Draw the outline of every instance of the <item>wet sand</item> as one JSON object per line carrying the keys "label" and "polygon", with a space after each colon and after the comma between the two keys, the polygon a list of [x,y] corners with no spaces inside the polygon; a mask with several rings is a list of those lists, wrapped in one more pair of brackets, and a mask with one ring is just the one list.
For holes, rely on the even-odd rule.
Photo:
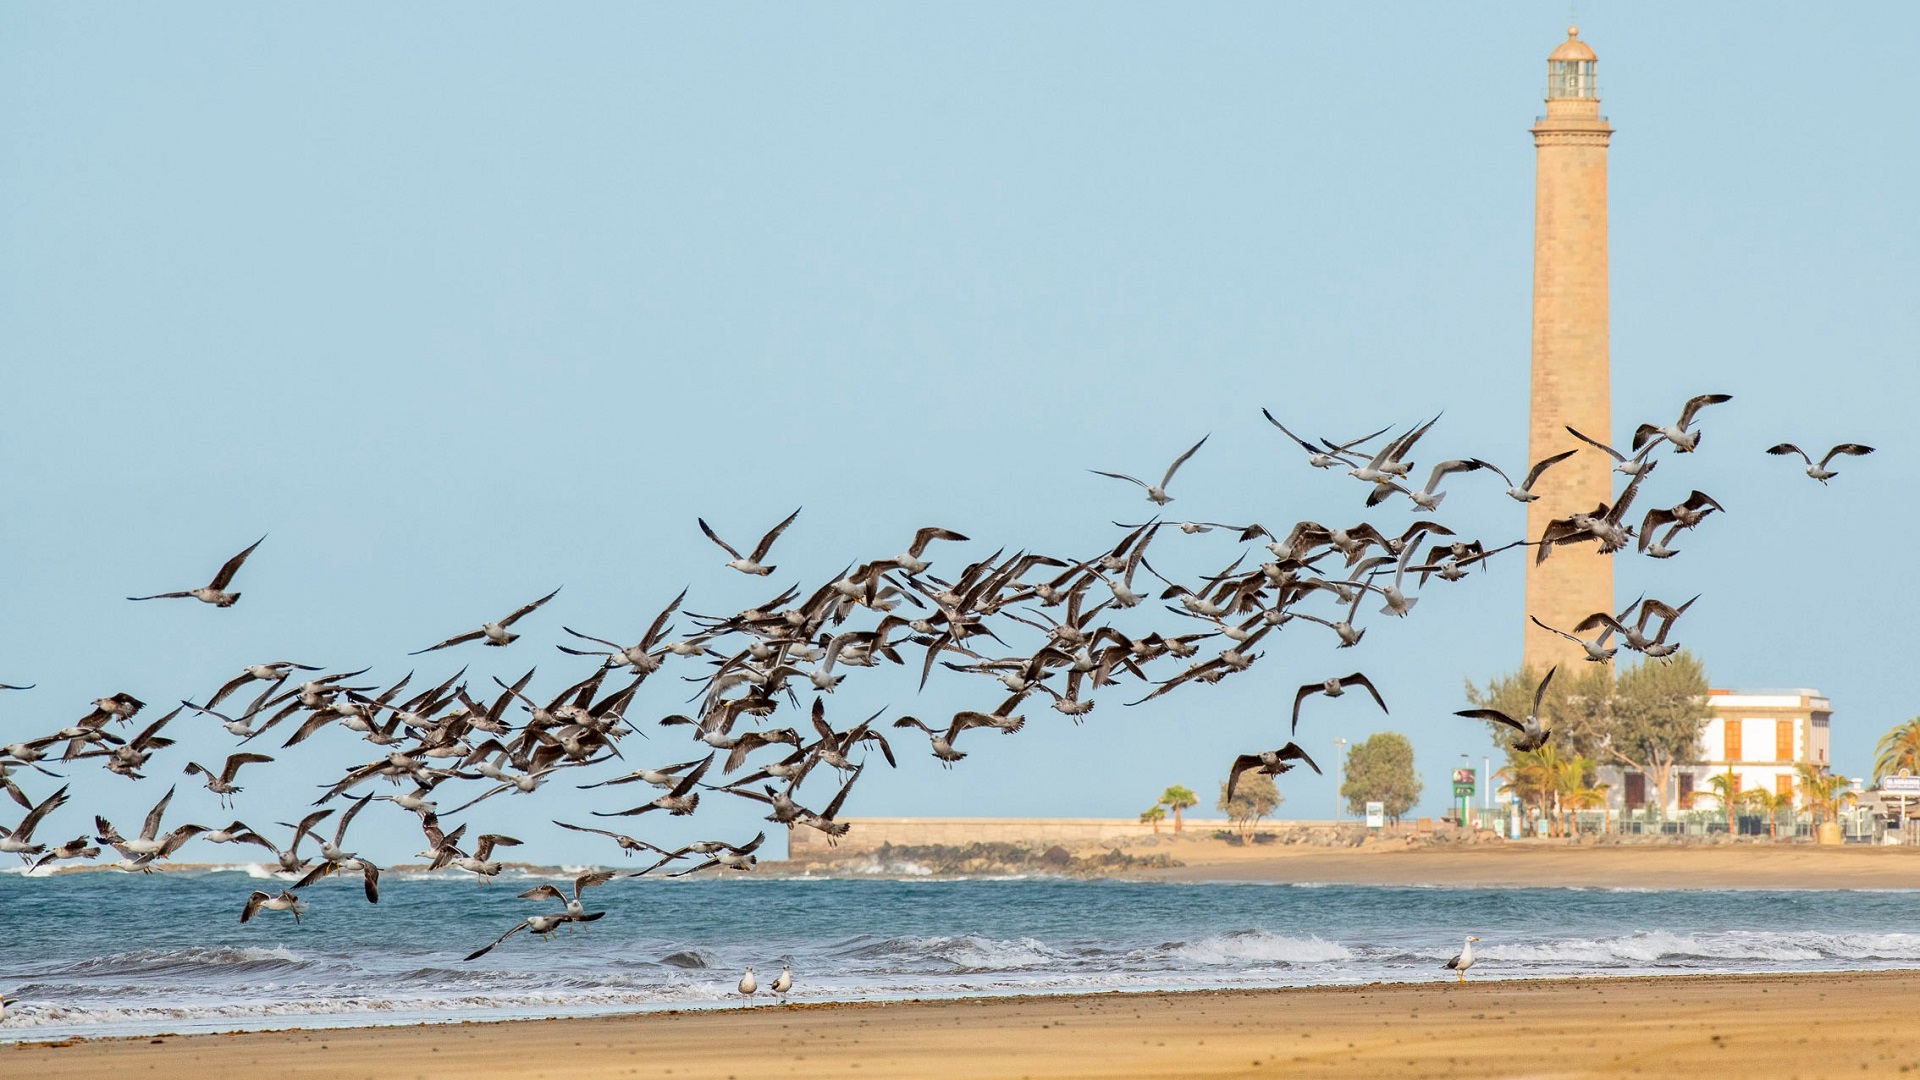
{"label": "wet sand", "polygon": [[1143,850],[1166,851],[1186,865],[1168,869],[1127,872],[1132,879],[1194,882],[1229,881],[1380,885],[1510,886],[1683,889],[1690,888],[1920,889],[1920,848],[1751,844],[1678,846],[1630,845],[1575,845],[1523,842],[1413,848],[1396,845],[1334,849],[1303,846],[1240,848],[1209,839]]}
{"label": "wet sand", "polygon": [[1920,1044],[1911,1037],[1913,1008],[1920,1003],[1920,972],[1837,975],[1701,976],[1454,984],[1441,973],[1429,984],[1258,991],[1094,995],[858,1005],[775,1006],[588,1019],[94,1041],[0,1049],[0,1075],[52,1080],[128,1075],[181,1080],[233,1077],[477,1080],[512,1077],[834,1078],[861,1077],[982,1078],[1352,1077],[1827,1076],[1893,1075],[1920,1065]]}

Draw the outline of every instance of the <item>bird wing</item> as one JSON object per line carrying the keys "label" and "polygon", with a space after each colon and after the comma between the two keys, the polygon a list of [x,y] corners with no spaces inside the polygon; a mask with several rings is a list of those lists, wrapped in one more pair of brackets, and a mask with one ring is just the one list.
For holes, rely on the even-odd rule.
{"label": "bird wing", "polygon": [[516,895],[519,899],[537,899],[550,898],[564,903],[568,897],[553,885],[549,883],[539,885],[525,892]]}
{"label": "bird wing", "polygon": [[1767,449],[1766,453],[1774,455],[1796,454],[1802,457],[1810,467],[1814,464],[1809,455],[1795,444],[1789,443],[1780,443]]}
{"label": "bird wing", "polygon": [[265,892],[256,890],[249,895],[239,920],[242,924],[247,923],[258,911],[262,903],[273,898]]}
{"label": "bird wing", "polygon": [[651,649],[664,633],[667,621],[678,608],[689,590],[684,588],[670,604],[659,613],[640,642],[641,649]]}
{"label": "bird wing", "polygon": [[409,653],[408,655],[419,655],[476,640],[486,636],[484,630],[475,630],[445,640],[428,648]]}
{"label": "bird wing", "polygon": [[224,765],[221,777],[223,783],[230,783],[241,766],[251,763],[264,763],[274,761],[272,757],[263,754],[253,753],[236,753],[228,757]]}
{"label": "bird wing", "polygon": [[[25,814],[11,834],[14,839],[24,842],[30,839],[31,833],[37,825],[48,813],[62,805],[68,800],[68,784],[63,786]],[[102,834],[110,831],[102,829]]]}
{"label": "bird wing", "polygon": [[132,597],[128,597],[127,600],[138,601],[142,601],[154,599],[173,598],[185,598],[193,596],[193,592],[171,592],[146,596]]}
{"label": "bird wing", "polygon": [[174,793],[174,788],[170,787],[166,794],[157,802],[146,817],[141,836],[150,839],[155,838],[162,817]]}
{"label": "bird wing", "polygon": [[465,957],[465,961],[471,961],[484,955],[516,933],[527,928],[530,923],[522,921],[501,935],[488,945]]}
{"label": "bird wing", "polygon": [[698,525],[707,538],[719,546],[735,559],[741,559],[743,555],[720,538],[702,518],[697,518]]}
{"label": "bird wing", "polygon": [[1146,483],[1129,475],[1103,471],[1099,470],[1088,470],[1098,475],[1130,481],[1144,488],[1149,487]]}
{"label": "bird wing", "polygon": [[1728,394],[1702,394],[1688,400],[1683,407],[1678,423],[1678,427],[1684,430],[1700,410],[1707,406],[1726,402],[1731,400],[1732,396]]}
{"label": "bird wing", "polygon": [[1540,706],[1547,688],[1557,670],[1557,665],[1550,669],[1537,688],[1534,698],[1533,715],[1537,718],[1540,712]]}
{"label": "bird wing", "polygon": [[1301,704],[1305,698],[1315,693],[1324,692],[1323,684],[1314,683],[1300,686],[1296,693],[1293,705],[1290,732],[1297,732],[1298,720]]}
{"label": "bird wing", "polygon": [[1531,467],[1524,481],[1520,486],[1523,491],[1529,491],[1533,485],[1544,472],[1553,465],[1574,455],[1578,450],[1569,450],[1542,459]]}
{"label": "bird wing", "polygon": [[751,556],[751,561],[758,563],[762,560],[779,537],[797,517],[802,508],[798,508],[765,534],[755,547]]}
{"label": "bird wing", "polygon": [[1280,430],[1290,439],[1295,442],[1310,454],[1319,454],[1323,452],[1320,448],[1302,439],[1290,431],[1275,418],[1267,409],[1263,408],[1262,413],[1271,424]]}
{"label": "bird wing", "polygon": [[500,625],[504,627],[511,625],[521,618],[542,606],[556,596],[561,588],[556,588],[555,590],[536,600],[521,607],[505,618],[501,620]]}
{"label": "bird wing", "polygon": [[1175,474],[1187,460],[1193,456],[1210,437],[1210,434],[1205,436],[1173,461],[1167,470],[1159,486],[1164,490]]}
{"label": "bird wing", "polygon": [[1836,455],[1863,456],[1874,452],[1874,448],[1862,444],[1844,443],[1835,446],[1824,455],[1820,462],[1822,469]]}
{"label": "bird wing", "polygon": [[1569,425],[1566,430],[1580,440],[1606,453],[1617,462],[1623,463],[1627,460],[1624,455],[1610,446],[1595,440],[1581,433]]}
{"label": "bird wing", "polygon": [[1321,770],[1306,751],[1293,742],[1290,742],[1275,752],[1280,761],[1300,761],[1308,765],[1317,774],[1321,774]]}
{"label": "bird wing", "polygon": [[1432,494],[1443,477],[1454,472],[1475,471],[1489,466],[1486,462],[1476,459],[1452,459],[1438,463],[1434,466],[1424,490],[1425,494]]}
{"label": "bird wing", "polygon": [[674,797],[682,796],[693,789],[712,764],[715,755],[708,755],[701,763],[689,771],[669,793]]}
{"label": "bird wing", "polygon": [[[1577,636],[1549,626],[1530,614],[1529,619],[1536,625],[1566,639],[1578,642],[1581,640]],[[1608,620],[1611,621],[1610,615]]]}
{"label": "bird wing", "polygon": [[1382,481],[1376,483],[1365,500],[1365,505],[1369,507],[1376,506],[1394,493],[1409,494],[1407,489],[1392,481]]}
{"label": "bird wing", "polygon": [[939,527],[922,527],[916,531],[908,553],[916,558],[922,555],[927,545],[933,540],[966,541],[968,537],[953,531]]}
{"label": "bird wing", "polygon": [[852,788],[854,784],[864,770],[864,765],[853,771],[834,798],[818,816],[823,819],[828,820],[834,819]]}
{"label": "bird wing", "polygon": [[210,584],[211,589],[224,590],[234,577],[247,559],[266,537],[264,536],[224,563]]}
{"label": "bird wing", "polygon": [[1247,770],[1260,767],[1263,763],[1259,755],[1251,754],[1242,754],[1235,758],[1230,768],[1229,778],[1226,789],[1226,798],[1228,802],[1232,801],[1239,777]]}
{"label": "bird wing", "polygon": [[1390,712],[1378,690],[1363,673],[1355,672],[1341,679],[1339,683],[1343,686],[1359,685],[1365,688],[1384,712]]}
{"label": "bird wing", "polygon": [[1698,511],[1707,508],[1725,513],[1724,507],[1709,495],[1696,489],[1691,491],[1686,501],[1681,504],[1682,508],[1691,511]]}
{"label": "bird wing", "polygon": [[1489,709],[1458,710],[1454,715],[1502,724],[1519,731],[1524,731],[1526,727],[1518,721],[1497,710]]}

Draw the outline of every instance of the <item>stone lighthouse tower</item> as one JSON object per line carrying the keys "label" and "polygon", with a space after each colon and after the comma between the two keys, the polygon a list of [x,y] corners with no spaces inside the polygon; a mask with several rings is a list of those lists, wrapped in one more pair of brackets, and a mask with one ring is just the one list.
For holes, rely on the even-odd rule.
{"label": "stone lighthouse tower", "polygon": [[[1532,129],[1536,150],[1536,193],[1529,447],[1529,462],[1578,446],[1583,451],[1547,470],[1534,490],[1541,497],[1527,506],[1527,537],[1537,541],[1549,520],[1612,501],[1611,459],[1578,443],[1565,429],[1570,426],[1593,438],[1610,443],[1606,153],[1612,129],[1599,112],[1595,53],[1570,27],[1567,38],[1549,54],[1545,113]],[[1613,610],[1612,562],[1589,545],[1558,547],[1544,564],[1535,565],[1529,554],[1525,590],[1525,613],[1565,630],[1592,612]],[[1583,657],[1579,647],[1524,621],[1523,662],[1540,674],[1554,664],[1566,665]]]}

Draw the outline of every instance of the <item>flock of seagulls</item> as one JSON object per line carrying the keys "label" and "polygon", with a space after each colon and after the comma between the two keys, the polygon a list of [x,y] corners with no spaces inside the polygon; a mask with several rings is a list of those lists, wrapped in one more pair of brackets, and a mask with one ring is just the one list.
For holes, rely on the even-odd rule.
{"label": "flock of seagulls", "polygon": [[[1265,414],[1316,470],[1346,470],[1367,508],[1404,502],[1419,518],[1396,534],[1365,521],[1333,527],[1305,520],[1283,526],[1151,518],[1070,557],[1001,549],[964,563],[947,552],[970,538],[940,525],[918,529],[901,554],[853,561],[826,581],[786,584],[743,611],[705,615],[686,610],[683,589],[638,633],[565,628],[558,652],[585,664],[563,686],[535,691],[533,663],[512,677],[459,670],[430,685],[285,660],[249,663],[135,731],[147,702],[123,690],[98,698],[76,721],[0,746],[0,787],[24,812],[0,828],[0,848],[36,870],[116,854],[115,870],[153,872],[192,842],[253,847],[284,887],[252,892],[240,905],[240,922],[282,912],[298,922],[308,907],[300,892],[331,876],[357,876],[375,904],[381,868],[352,848],[358,820],[418,831],[426,868],[490,881],[506,868],[498,854],[523,842],[503,833],[470,834],[460,815],[488,799],[533,799],[549,784],[604,791],[608,802],[592,814],[626,831],[555,819],[554,827],[604,838],[625,861],[643,855],[646,866],[577,876],[570,891],[543,884],[520,897],[544,905],[465,958],[476,961],[522,932],[545,938],[603,918],[586,907],[589,891],[618,877],[750,872],[766,834],[668,847],[628,833],[644,821],[692,815],[715,799],[751,803],[771,823],[839,838],[849,827],[838,816],[867,767],[897,761],[889,736],[917,729],[942,767],[955,767],[977,741],[1019,733],[1039,707],[1080,725],[1113,687],[1136,704],[1248,671],[1280,635],[1322,635],[1344,648],[1362,641],[1361,609],[1372,597],[1388,619],[1406,618],[1428,586],[1461,581],[1501,552],[1534,547],[1536,560],[1567,544],[1671,559],[1676,538],[1724,508],[1699,490],[1630,524],[1626,511],[1666,450],[1698,453],[1700,410],[1730,400],[1715,393],[1688,400],[1673,425],[1640,424],[1628,456],[1569,429],[1579,445],[1531,464],[1519,485],[1493,463],[1467,456],[1440,460],[1414,489],[1415,452],[1440,418],[1341,441],[1303,438]],[[70,783],[38,796],[26,790],[39,776],[91,765],[135,783],[156,772],[182,715],[216,722],[236,742],[218,768],[187,760],[180,775],[199,777],[225,814],[245,809],[244,777],[302,778],[320,793],[299,822],[167,823],[171,784],[131,838],[95,814],[92,829],[66,841]],[[1435,518],[1447,492],[1483,470],[1523,504],[1546,469],[1597,447],[1629,478],[1617,501],[1554,521],[1540,537],[1495,542],[1462,536]],[[986,691],[974,706],[936,719],[882,711],[843,720],[829,703],[854,672],[895,668],[923,688],[935,670],[950,671]],[[1672,631],[1690,606],[1643,598],[1623,612],[1597,612],[1571,629],[1552,628],[1604,663],[1621,647],[1658,657],[1677,650]],[[411,655],[433,654],[471,644],[506,649],[522,639],[515,627],[554,601],[560,589]],[[729,556],[723,567],[755,579],[777,574],[770,553],[802,513],[796,508],[743,554],[700,519],[699,530]],[[1302,764],[1321,771],[1296,741],[1231,759],[1229,795],[1247,772],[1277,777]],[[1361,688],[1384,713],[1388,703],[1362,671],[1299,686],[1286,735],[1297,737],[1304,704]],[[1552,737],[1539,712],[1551,670],[1525,719],[1479,709],[1459,713],[1511,731],[1515,750],[1539,749]],[[357,765],[321,777],[300,769],[295,748],[316,739],[368,748]],[[224,609],[242,598],[229,588],[264,537],[227,561],[206,587],[131,599],[191,598]],[[642,714],[639,694],[650,683],[692,687],[693,698],[667,715]],[[1157,483],[1094,469],[1139,486],[1158,510],[1176,474],[1207,445],[1204,437],[1174,459]],[[1188,578],[1161,573],[1178,547],[1217,554],[1216,570]],[[1824,485],[1833,456],[1870,454],[1872,448],[1843,442],[1807,471]],[[649,733],[668,763],[636,764],[630,737]],[[790,967],[769,988],[783,997],[793,983]],[[758,989],[750,970],[738,989],[749,1003]],[[1451,969],[1472,965],[1471,940]]]}

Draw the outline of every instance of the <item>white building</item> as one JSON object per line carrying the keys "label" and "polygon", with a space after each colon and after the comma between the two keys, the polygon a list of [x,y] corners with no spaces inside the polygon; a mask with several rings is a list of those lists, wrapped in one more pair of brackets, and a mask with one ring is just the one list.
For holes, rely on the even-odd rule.
{"label": "white building", "polygon": [[[1832,712],[1830,701],[1816,690],[1801,688],[1781,690],[1709,690],[1707,719],[1697,753],[1700,764],[1675,769],[1677,790],[1668,810],[1694,808],[1693,791],[1706,788],[1707,777],[1732,771],[1735,793],[1761,787],[1782,794],[1796,794],[1797,765],[1828,765],[1830,758],[1829,726]],[[1648,779],[1635,770],[1622,773],[1621,806],[1630,811],[1648,803]]]}

